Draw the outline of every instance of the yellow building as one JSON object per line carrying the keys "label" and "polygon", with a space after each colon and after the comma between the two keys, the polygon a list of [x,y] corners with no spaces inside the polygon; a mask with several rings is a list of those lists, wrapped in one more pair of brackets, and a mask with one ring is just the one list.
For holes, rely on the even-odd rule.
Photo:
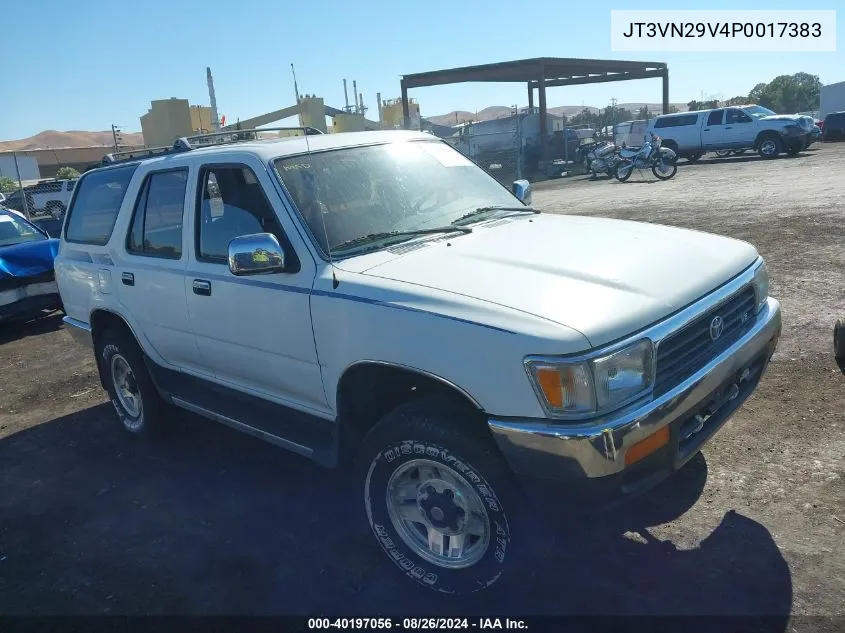
{"label": "yellow building", "polygon": [[149,147],[157,147],[171,145],[177,138],[200,133],[207,133],[212,131],[211,108],[204,106],[191,106],[187,99],[172,98],[152,101],[149,111],[140,117],[141,127],[145,145]]}
{"label": "yellow building", "polygon": [[[381,123],[382,129],[404,129],[404,118],[401,98],[382,101],[381,114]],[[411,129],[420,130],[420,112],[419,103],[412,97],[409,101],[409,112],[411,124]]]}

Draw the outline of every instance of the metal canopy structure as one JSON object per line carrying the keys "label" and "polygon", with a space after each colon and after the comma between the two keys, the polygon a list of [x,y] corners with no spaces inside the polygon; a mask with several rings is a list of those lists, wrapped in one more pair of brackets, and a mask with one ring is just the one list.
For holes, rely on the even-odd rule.
{"label": "metal canopy structure", "polygon": [[[543,57],[411,74],[402,76],[401,84],[404,124],[407,129],[410,124],[408,90],[412,88],[467,82],[521,82],[527,84],[529,108],[534,106],[534,90],[538,90],[538,100],[541,130],[546,130],[546,87],[553,87],[660,77],[663,81],[662,101],[663,113],[668,113],[669,104],[668,89],[668,66],[664,63],[615,60],[605,60]],[[545,153],[547,141],[543,133]]]}

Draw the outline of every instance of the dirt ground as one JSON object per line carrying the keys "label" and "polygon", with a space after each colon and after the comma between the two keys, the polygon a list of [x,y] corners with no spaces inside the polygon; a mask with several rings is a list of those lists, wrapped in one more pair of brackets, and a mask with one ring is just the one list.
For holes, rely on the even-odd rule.
{"label": "dirt ground", "polygon": [[807,630],[809,621],[798,616],[845,615],[845,381],[832,358],[832,326],[837,315],[845,316],[845,143],[771,161],[748,157],[680,164],[677,176],[669,182],[648,182],[635,173],[628,183],[572,177],[535,186],[534,205],[548,212],[593,214],[690,227],[750,240],[767,260],[772,276],[771,294],[782,300],[784,327],[780,347],[757,392],[695,460],[651,494],[617,510],[587,518],[559,531],[555,548],[542,563],[484,594],[458,600],[425,592],[408,583],[377,548],[370,535],[355,528],[346,501],[354,492],[343,474],[324,470],[294,455],[191,415],[180,417],[166,442],[133,442],[119,428],[97,380],[91,354],[73,345],[58,316],[0,331],[0,614],[408,614],[741,614],[774,616],[774,630]]}

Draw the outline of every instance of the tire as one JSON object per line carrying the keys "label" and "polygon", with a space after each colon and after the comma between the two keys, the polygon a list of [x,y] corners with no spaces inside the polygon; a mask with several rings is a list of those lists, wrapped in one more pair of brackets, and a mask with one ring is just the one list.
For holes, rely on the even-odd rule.
{"label": "tire", "polygon": [[65,212],[65,206],[60,202],[54,202],[48,204],[46,208],[47,211],[54,219],[58,220],[62,218]]}
{"label": "tire", "polygon": [[[163,425],[163,418],[166,412],[166,404],[159,395],[149,375],[139,347],[134,339],[127,333],[110,328],[97,338],[96,353],[108,394],[123,428],[131,434],[140,437],[150,437],[158,434]],[[121,373],[128,369],[128,373],[124,378]]]}
{"label": "tire", "polygon": [[783,141],[777,136],[770,134],[762,139],[758,148],[758,154],[763,158],[774,158],[783,151]]}
{"label": "tire", "polygon": [[715,155],[720,158],[725,158],[730,156],[733,152],[733,150],[720,150],[715,152]]}
{"label": "tire", "polygon": [[629,170],[628,170],[626,174],[622,175],[620,173],[620,169],[618,165],[615,171],[615,176],[618,181],[623,182],[627,181],[630,177],[633,172],[633,167]]}
{"label": "tire", "polygon": [[670,163],[670,170],[664,174],[661,173],[658,168],[658,164],[654,163],[652,167],[652,171],[655,177],[661,180],[668,180],[672,178],[676,174],[677,170],[677,165],[674,163]]}
{"label": "tire", "polygon": [[696,162],[702,158],[703,157],[703,153],[694,153],[686,156],[687,161],[692,162]]}
{"label": "tire", "polygon": [[521,548],[512,536],[524,539],[524,547],[534,536],[516,527],[523,518],[522,505],[515,481],[492,439],[483,427],[474,425],[475,412],[448,399],[429,397],[405,403],[385,416],[363,441],[357,460],[357,480],[363,485],[365,517],[383,551],[407,576],[423,586],[442,593],[463,594],[477,592],[496,582],[507,569],[518,568]]}
{"label": "tire", "polygon": [[834,355],[837,361],[845,362],[845,320],[839,319],[836,323],[834,329]]}

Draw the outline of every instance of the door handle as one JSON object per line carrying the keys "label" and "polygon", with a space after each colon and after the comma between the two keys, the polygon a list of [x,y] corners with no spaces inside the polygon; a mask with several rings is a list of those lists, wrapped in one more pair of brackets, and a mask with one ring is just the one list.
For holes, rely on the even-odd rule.
{"label": "door handle", "polygon": [[710,129],[708,128],[704,128],[703,131],[710,131]]}
{"label": "door handle", "polygon": [[129,286],[134,286],[134,273],[124,272],[121,275],[121,280],[124,285]]}
{"label": "door handle", "polygon": [[211,285],[209,281],[205,280],[198,279],[194,279],[192,285],[194,294],[205,296],[211,296]]}
{"label": "door handle", "polygon": [[729,130],[727,129],[732,129],[732,126],[727,126],[723,129]]}

